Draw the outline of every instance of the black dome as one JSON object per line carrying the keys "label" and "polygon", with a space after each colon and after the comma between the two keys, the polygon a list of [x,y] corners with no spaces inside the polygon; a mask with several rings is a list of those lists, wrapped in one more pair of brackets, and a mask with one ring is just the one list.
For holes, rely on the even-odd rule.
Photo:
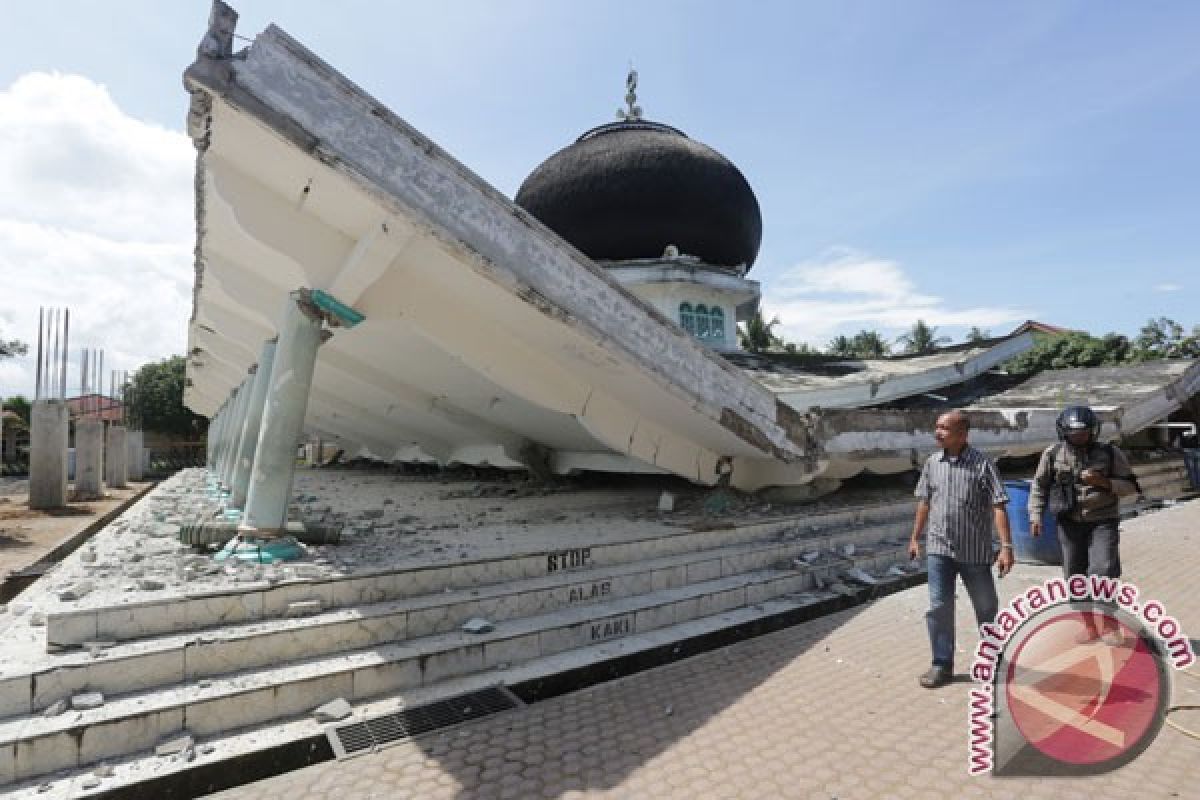
{"label": "black dome", "polygon": [[519,189],[514,201],[593,260],[623,260],[661,258],[667,245],[675,245],[682,254],[694,256],[707,264],[729,267],[754,264],[761,241],[761,216],[756,197],[741,172],[724,156],[667,125],[639,120],[608,124],[586,132],[573,144],[556,153],[532,172]]}

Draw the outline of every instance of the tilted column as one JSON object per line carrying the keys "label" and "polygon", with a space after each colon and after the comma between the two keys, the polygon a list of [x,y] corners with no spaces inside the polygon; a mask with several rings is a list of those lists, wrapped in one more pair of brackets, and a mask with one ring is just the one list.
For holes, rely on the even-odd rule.
{"label": "tilted column", "polygon": [[233,401],[233,412],[230,419],[230,424],[226,434],[227,443],[221,469],[220,478],[221,484],[227,489],[231,489],[233,468],[243,420],[247,396],[250,392],[250,379],[244,379],[242,383],[236,388]]}
{"label": "tilted column", "polygon": [[236,455],[231,488],[231,497],[229,505],[233,508],[243,509],[246,503],[251,476],[273,367],[277,342],[274,338],[264,342],[257,367],[252,389],[249,395],[243,428]]}
{"label": "tilted column", "polygon": [[318,348],[322,341],[322,317],[306,290],[298,290],[289,296],[277,344],[249,486],[242,526],[262,534],[273,534],[284,530],[296,461],[296,454],[308,403]]}
{"label": "tilted column", "polygon": [[58,400],[36,400],[31,411],[31,439],[29,505],[31,509],[46,509],[62,507],[66,504],[67,481],[68,411],[66,404]]}

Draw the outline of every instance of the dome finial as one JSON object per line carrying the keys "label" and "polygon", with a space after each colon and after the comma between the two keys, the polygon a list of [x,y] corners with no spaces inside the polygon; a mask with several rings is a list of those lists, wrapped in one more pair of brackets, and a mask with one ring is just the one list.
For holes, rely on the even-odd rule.
{"label": "dome finial", "polygon": [[642,117],[642,108],[636,104],[637,99],[636,92],[638,80],[638,73],[633,67],[631,62],[626,81],[627,92],[625,96],[625,101],[628,107],[627,109],[618,109],[616,113],[617,119],[628,122],[640,120]]}

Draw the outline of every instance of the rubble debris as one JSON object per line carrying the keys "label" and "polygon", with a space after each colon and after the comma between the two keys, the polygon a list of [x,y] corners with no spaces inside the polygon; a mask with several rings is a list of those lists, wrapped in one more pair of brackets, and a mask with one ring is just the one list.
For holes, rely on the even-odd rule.
{"label": "rubble debris", "polygon": [[349,703],[343,698],[338,698],[318,707],[312,713],[318,723],[325,723],[339,721],[351,715],[352,709]]}
{"label": "rubble debris", "polygon": [[842,554],[848,557],[855,555],[856,550],[856,546],[852,543],[846,543],[842,548]]}
{"label": "rubble debris", "polygon": [[846,571],[845,576],[851,580],[860,583],[868,585],[876,585],[879,581],[873,575],[860,568],[856,567]]}
{"label": "rubble debris", "polygon": [[69,708],[69,703],[67,699],[58,699],[43,711],[43,716],[47,718],[58,716],[65,712]]}
{"label": "rubble debris", "polygon": [[140,578],[138,581],[138,589],[145,591],[153,591],[160,590],[165,588],[165,583],[161,580],[150,578]]}
{"label": "rubble debris", "polygon": [[156,756],[164,757],[182,754],[194,747],[194,737],[189,733],[184,733],[172,737],[158,744],[155,749]]}
{"label": "rubble debris", "polygon": [[663,491],[660,495],[658,502],[657,509],[660,512],[673,512],[675,509],[675,497],[671,492]]}
{"label": "rubble debris", "polygon": [[285,614],[285,616],[301,616],[319,613],[323,610],[322,600],[317,599],[306,599],[288,603]]}
{"label": "rubble debris", "polygon": [[466,633],[477,634],[487,633],[496,629],[493,623],[483,618],[472,618],[463,624],[461,629]]}
{"label": "rubble debris", "polygon": [[114,770],[112,766],[106,763],[100,763],[93,771],[93,775],[99,778],[105,778],[110,777],[114,774]]}
{"label": "rubble debris", "polygon": [[71,708],[75,710],[86,710],[98,708],[104,704],[105,700],[104,695],[99,692],[84,692],[71,696]]}
{"label": "rubble debris", "polygon": [[85,580],[77,582],[58,591],[57,595],[60,601],[75,601],[80,599],[88,594],[93,590],[94,586],[90,581]]}
{"label": "rubble debris", "polygon": [[805,562],[810,564],[814,563],[820,559],[820,551],[810,551],[802,554],[801,559]]}

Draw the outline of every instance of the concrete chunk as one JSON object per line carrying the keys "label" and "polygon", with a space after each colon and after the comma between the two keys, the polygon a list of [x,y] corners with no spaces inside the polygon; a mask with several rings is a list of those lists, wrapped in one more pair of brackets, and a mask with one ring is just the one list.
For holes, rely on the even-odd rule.
{"label": "concrete chunk", "polygon": [[103,694],[99,692],[82,692],[71,697],[71,708],[75,710],[81,710],[94,709],[104,705],[105,699]]}
{"label": "concrete chunk", "polygon": [[58,716],[65,712],[69,706],[68,700],[64,699],[59,699],[46,708],[43,712],[43,716],[48,718]]}
{"label": "concrete chunk", "polygon": [[338,698],[317,708],[312,713],[318,723],[327,723],[341,720],[351,715],[352,709],[348,702],[343,698]]}
{"label": "concrete chunk", "polygon": [[185,733],[170,738],[158,744],[155,750],[156,755],[161,756],[171,756],[183,753],[194,748],[194,738],[189,734]]}
{"label": "concrete chunk", "polygon": [[861,568],[856,567],[846,571],[846,576],[853,581],[869,585],[874,585],[878,583],[878,580]]}
{"label": "concrete chunk", "polygon": [[323,610],[322,602],[318,599],[308,599],[304,600],[289,602],[285,614],[287,616],[300,616],[319,613]]}
{"label": "concrete chunk", "polygon": [[78,600],[90,593],[94,587],[90,581],[83,580],[75,583],[63,589],[58,592],[58,598],[62,601],[73,601]]}
{"label": "concrete chunk", "polygon": [[493,631],[495,628],[494,624],[487,620],[482,618],[473,618],[464,623],[461,629],[465,632],[475,634],[480,634]]}

